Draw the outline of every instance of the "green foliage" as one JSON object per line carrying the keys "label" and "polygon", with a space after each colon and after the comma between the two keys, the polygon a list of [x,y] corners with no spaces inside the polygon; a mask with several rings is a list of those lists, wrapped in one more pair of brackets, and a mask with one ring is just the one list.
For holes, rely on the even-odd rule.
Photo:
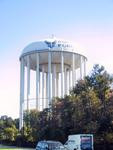
{"label": "green foliage", "polygon": [[8,127],[4,129],[5,140],[11,141],[15,141],[18,131],[14,125],[12,127]]}
{"label": "green foliage", "polygon": [[5,116],[1,116],[0,121],[0,140],[3,141],[3,140],[10,141],[15,141],[16,137],[18,133],[18,129],[16,127],[14,123],[14,120],[10,117]]}
{"label": "green foliage", "polygon": [[95,65],[91,74],[91,75],[86,77],[87,82],[91,89],[92,88],[94,90],[101,102],[104,102],[106,97],[105,96],[107,90],[110,89],[111,84],[113,81],[113,77],[111,76],[105,71],[103,66],[100,67],[99,65]]}
{"label": "green foliage", "polygon": [[113,132],[109,133],[106,133],[105,135],[105,139],[107,143],[113,143]]}

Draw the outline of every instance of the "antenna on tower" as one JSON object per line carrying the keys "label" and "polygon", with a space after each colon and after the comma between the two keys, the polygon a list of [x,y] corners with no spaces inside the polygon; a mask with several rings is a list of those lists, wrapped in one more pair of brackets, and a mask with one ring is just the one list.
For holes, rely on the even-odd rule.
{"label": "antenna on tower", "polygon": [[51,36],[52,39],[55,37],[53,33]]}

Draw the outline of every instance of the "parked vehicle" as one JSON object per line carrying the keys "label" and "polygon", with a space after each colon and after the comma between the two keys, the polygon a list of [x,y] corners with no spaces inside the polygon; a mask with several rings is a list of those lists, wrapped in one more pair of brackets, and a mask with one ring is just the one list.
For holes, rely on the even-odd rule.
{"label": "parked vehicle", "polygon": [[66,147],[70,150],[93,150],[93,135],[91,134],[79,134],[75,135],[69,135],[68,137],[68,141],[63,145]]}
{"label": "parked vehicle", "polygon": [[40,141],[37,143],[36,150],[67,150],[67,148],[65,148],[63,144],[61,142],[57,141],[47,141],[43,140],[45,141]]}

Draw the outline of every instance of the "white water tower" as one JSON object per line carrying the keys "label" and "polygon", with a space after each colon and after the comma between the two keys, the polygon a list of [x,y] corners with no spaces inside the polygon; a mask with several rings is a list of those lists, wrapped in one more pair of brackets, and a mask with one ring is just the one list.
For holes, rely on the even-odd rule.
{"label": "white water tower", "polygon": [[[30,44],[24,48],[20,57],[20,130],[23,126],[23,113],[25,109],[30,110],[31,108],[31,100],[34,104],[34,108],[38,109],[39,110],[43,110],[44,108],[48,108],[51,102],[53,97],[62,97],[66,94],[69,94],[69,90],[73,87],[78,79],[82,79],[86,74],[86,62],[87,58],[83,55],[77,52],[80,51],[74,47],[71,43],[67,41],[54,38],[49,38],[51,39],[42,40],[35,42],[34,42]],[[32,79],[34,83],[34,79],[35,80],[35,84],[33,87],[33,91],[36,95],[34,97],[30,97],[31,93],[31,87]],[[35,74],[35,79],[31,77],[33,73]],[[31,75],[31,71],[33,72]]]}

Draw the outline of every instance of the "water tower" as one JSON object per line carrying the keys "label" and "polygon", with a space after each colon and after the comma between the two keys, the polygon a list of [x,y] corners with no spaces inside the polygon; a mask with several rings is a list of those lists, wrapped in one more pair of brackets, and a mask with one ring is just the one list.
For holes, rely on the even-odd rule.
{"label": "water tower", "polygon": [[[86,74],[86,62],[87,58],[83,55],[79,53],[79,49],[76,49],[71,43],[67,41],[54,38],[49,38],[51,39],[42,40],[35,42],[34,42],[30,44],[24,48],[20,57],[20,130],[23,126],[23,113],[25,109],[30,110],[31,108],[35,108],[38,110],[43,110],[44,108],[48,108],[52,101],[53,96],[54,97],[62,97],[67,94],[69,94],[69,91],[74,85],[78,79],[82,79]],[[29,96],[31,95],[31,89],[33,89],[34,95],[33,97]],[[31,87],[32,82],[36,83]],[[31,107],[31,102],[33,103],[33,107]],[[34,78],[31,78],[33,74]]]}

